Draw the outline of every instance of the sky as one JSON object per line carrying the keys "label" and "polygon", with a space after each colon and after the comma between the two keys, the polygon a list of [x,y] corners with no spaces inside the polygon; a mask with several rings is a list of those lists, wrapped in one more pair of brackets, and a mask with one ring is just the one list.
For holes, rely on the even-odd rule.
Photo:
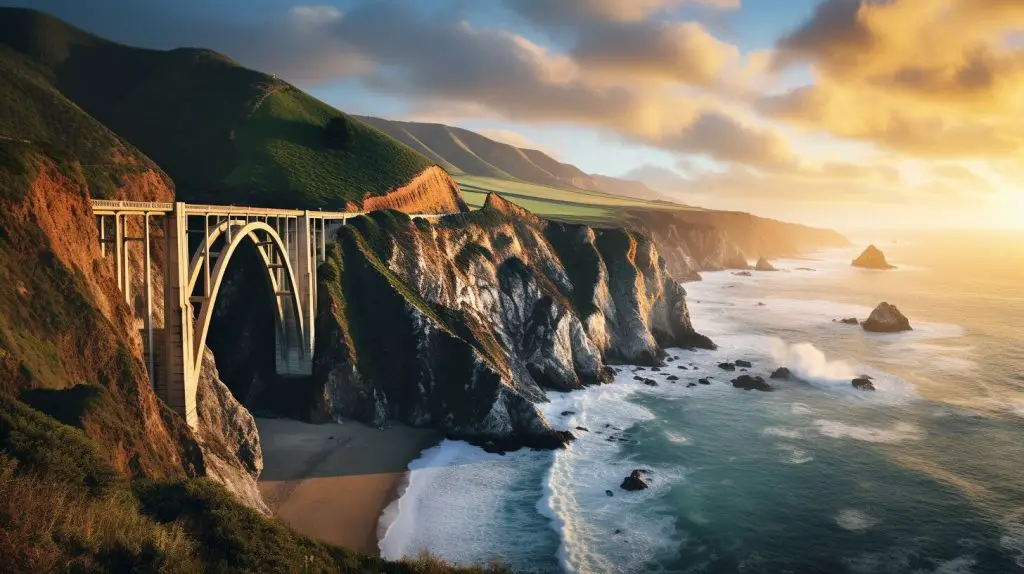
{"label": "sky", "polygon": [[687,203],[851,230],[877,228],[1024,228],[1024,0],[248,0],[89,0],[31,0],[19,4],[43,10],[120,43],[156,48],[196,46],[219,50],[246,66],[273,73],[345,112],[461,126],[514,145],[539,149],[592,173],[638,179]]}

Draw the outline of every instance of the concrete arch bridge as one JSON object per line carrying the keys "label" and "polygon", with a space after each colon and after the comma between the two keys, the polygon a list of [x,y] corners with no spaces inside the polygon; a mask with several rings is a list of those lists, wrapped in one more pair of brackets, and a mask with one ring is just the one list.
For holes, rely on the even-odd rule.
{"label": "concrete arch bridge", "polygon": [[[325,258],[327,236],[361,212],[333,212],[210,205],[92,200],[103,256],[112,258],[118,286],[129,305],[133,299],[128,244],[141,242],[144,255],[144,300],[145,346],[148,370],[158,396],[194,428],[197,422],[196,393],[202,357],[217,297],[233,254],[244,242],[255,246],[274,294],[276,369],[282,375],[311,375],[315,345],[314,328],[317,299],[317,267]],[[165,255],[163,275],[164,327],[160,341],[156,341],[153,319],[153,279],[151,271],[152,248],[155,241],[163,242]],[[151,220],[162,221],[163,236],[151,237]],[[129,220],[142,222],[130,229],[142,229],[141,236],[128,236]],[[440,215],[411,215],[416,218],[435,219]]]}

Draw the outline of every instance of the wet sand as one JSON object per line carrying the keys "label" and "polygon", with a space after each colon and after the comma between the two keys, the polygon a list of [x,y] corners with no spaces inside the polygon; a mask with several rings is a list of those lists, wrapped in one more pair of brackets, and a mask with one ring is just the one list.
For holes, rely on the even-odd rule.
{"label": "wet sand", "polygon": [[313,425],[292,420],[257,418],[265,466],[259,481],[260,492],[274,514],[305,535],[338,545],[378,555],[378,521],[385,507],[394,500],[405,476],[408,463],[419,457],[421,450],[439,442],[440,436],[433,431],[397,426],[382,431],[354,422]]}

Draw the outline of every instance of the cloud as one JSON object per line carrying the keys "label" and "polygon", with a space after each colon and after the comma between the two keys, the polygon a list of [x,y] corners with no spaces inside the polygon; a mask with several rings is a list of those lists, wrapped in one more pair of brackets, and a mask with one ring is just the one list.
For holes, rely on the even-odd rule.
{"label": "cloud", "polygon": [[599,20],[618,22],[636,22],[648,19],[651,16],[684,5],[699,5],[721,9],[739,9],[741,4],[741,0],[555,0],[504,0],[511,9],[534,23],[548,25],[577,24],[584,21]]}
{"label": "cloud", "polygon": [[885,147],[925,157],[961,157],[1021,153],[1024,133],[1020,104],[1024,88],[1024,49],[1008,40],[1024,23],[1024,2],[964,0],[828,0],[819,5],[810,18],[777,43],[772,62],[775,71],[797,64],[810,64],[816,76],[816,83],[759,102],[760,110],[813,128],[822,128],[837,136],[876,142]]}
{"label": "cloud", "polygon": [[697,22],[661,22],[645,21],[625,23],[602,23],[582,28],[571,55],[582,65],[599,72],[637,77],[643,76],[651,78],[697,85],[710,85],[715,83],[726,69],[740,61],[741,53],[736,47],[717,39]]}

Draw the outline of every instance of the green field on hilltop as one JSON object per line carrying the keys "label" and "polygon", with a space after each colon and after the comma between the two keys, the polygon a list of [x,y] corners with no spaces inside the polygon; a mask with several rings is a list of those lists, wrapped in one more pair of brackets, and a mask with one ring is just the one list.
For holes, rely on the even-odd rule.
{"label": "green field on hilltop", "polygon": [[518,181],[475,176],[460,175],[455,177],[463,192],[464,199],[469,206],[475,208],[482,206],[487,194],[493,192],[540,216],[564,221],[594,223],[607,223],[621,221],[624,209],[652,209],[668,211],[702,210],[698,208],[665,202],[650,201],[588,190],[559,188]]}
{"label": "green field on hilltop", "polygon": [[[314,208],[343,208],[345,200],[358,200],[367,194],[378,195],[407,182],[432,164],[427,159],[388,136],[340,112],[307,94],[291,87],[284,87],[267,96],[249,118],[234,132],[238,166],[224,179],[228,187],[266,190],[262,198],[264,203],[294,204],[296,195],[301,194],[303,205]],[[328,120],[342,115],[352,124],[354,140],[350,150],[329,150],[324,134],[324,127]]]}

